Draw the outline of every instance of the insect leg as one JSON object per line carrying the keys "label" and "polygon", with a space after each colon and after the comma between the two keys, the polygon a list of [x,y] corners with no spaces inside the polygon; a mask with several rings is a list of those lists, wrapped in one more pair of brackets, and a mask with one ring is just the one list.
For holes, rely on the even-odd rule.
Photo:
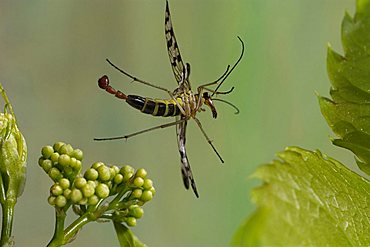
{"label": "insect leg", "polygon": [[133,76],[125,71],[114,64],[108,59],[105,60],[113,67],[117,70],[133,80],[134,81],[144,84],[151,87],[156,88],[160,90],[164,91],[170,94],[172,94],[168,89],[155,85],[146,81],[145,81]]}
{"label": "insect leg", "polygon": [[222,163],[224,163],[224,161],[221,156],[212,143],[212,142],[207,135],[202,126],[200,121],[195,116],[194,119],[195,120],[197,124],[207,141],[211,146],[213,150],[216,154]]}
{"label": "insect leg", "polygon": [[94,138],[95,141],[101,141],[112,140],[127,139],[134,136],[148,132],[158,129],[162,128],[166,128],[175,125],[177,125],[187,120],[183,119],[181,119],[174,122],[170,122],[170,123],[160,125],[146,129],[133,133],[128,135],[122,136],[113,137],[103,138]]}

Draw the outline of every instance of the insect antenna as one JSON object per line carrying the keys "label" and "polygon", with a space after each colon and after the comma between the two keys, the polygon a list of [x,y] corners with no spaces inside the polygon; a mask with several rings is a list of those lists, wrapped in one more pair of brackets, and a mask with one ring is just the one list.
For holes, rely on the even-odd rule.
{"label": "insect antenna", "polygon": [[211,99],[214,101],[219,101],[225,103],[235,109],[235,113],[233,114],[239,114],[240,112],[239,108],[232,103],[228,101],[222,99],[216,98]]}
{"label": "insect antenna", "polygon": [[216,94],[218,90],[223,83],[235,68],[238,65],[242,58],[244,54],[244,43],[240,37],[238,35],[237,37],[241,43],[242,47],[241,55],[240,56],[236,62],[230,70],[230,71],[227,72],[226,75],[221,77],[221,78],[223,77],[222,81],[218,85],[212,94],[211,97],[215,94]]}

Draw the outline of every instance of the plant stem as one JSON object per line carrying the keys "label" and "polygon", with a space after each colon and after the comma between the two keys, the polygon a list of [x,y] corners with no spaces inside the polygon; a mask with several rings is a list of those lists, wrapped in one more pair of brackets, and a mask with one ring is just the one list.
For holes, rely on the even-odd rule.
{"label": "plant stem", "polygon": [[55,209],[56,219],[54,233],[53,237],[47,246],[50,247],[55,247],[62,246],[64,243],[64,224],[66,216],[65,210],[57,208]]}
{"label": "plant stem", "polygon": [[2,210],[3,214],[2,219],[2,225],[1,238],[0,245],[3,246],[13,246],[10,244],[11,238],[12,227],[14,215],[14,209],[16,202],[16,200],[12,199],[7,199],[2,205]]}

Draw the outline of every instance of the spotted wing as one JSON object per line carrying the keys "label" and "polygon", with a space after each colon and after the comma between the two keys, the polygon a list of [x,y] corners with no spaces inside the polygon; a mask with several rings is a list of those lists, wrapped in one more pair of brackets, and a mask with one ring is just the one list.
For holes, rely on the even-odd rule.
{"label": "spotted wing", "polygon": [[[193,190],[197,198],[198,197],[199,197],[196,186],[188,159],[187,157],[185,145],[186,139],[186,133],[187,121],[183,121],[185,122],[182,122],[176,126],[177,139],[181,162],[181,171],[184,184],[185,188],[189,190],[189,183],[190,183]],[[181,116],[181,120],[182,119],[186,118],[183,116]]]}
{"label": "spotted wing", "polygon": [[182,90],[190,90],[190,84],[188,78],[190,71],[190,65],[187,63],[185,68],[184,63],[181,57],[180,51],[175,36],[171,20],[168,1],[166,1],[165,24],[165,33],[167,48],[172,69],[177,82],[178,82],[179,86]]}

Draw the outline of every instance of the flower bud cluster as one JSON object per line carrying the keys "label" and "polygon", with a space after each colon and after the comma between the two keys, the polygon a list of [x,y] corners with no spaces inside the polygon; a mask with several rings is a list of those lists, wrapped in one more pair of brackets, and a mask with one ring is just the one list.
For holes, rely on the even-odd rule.
{"label": "flower bud cluster", "polygon": [[73,179],[80,173],[82,166],[83,152],[79,149],[74,149],[70,144],[66,144],[62,142],[57,142],[52,146],[44,146],[41,151],[42,156],[39,159],[39,164],[54,182],[57,182],[63,178],[67,178],[69,180]]}
{"label": "flower bud cluster", "polygon": [[50,189],[50,195],[48,199],[49,204],[56,207],[61,208],[72,205],[75,211],[82,215],[86,210],[86,206],[94,206],[98,207],[103,200],[112,196],[111,206],[107,207],[112,213],[112,219],[116,221],[125,222],[129,226],[136,226],[136,220],[142,217],[144,212],[141,206],[152,199],[155,193],[152,180],[148,178],[146,170],[141,168],[135,171],[133,167],[126,165],[119,167],[115,165],[107,165],[102,162],[96,162],[82,174],[80,173],[82,165],[81,162],[83,155],[82,151],[78,149],[73,149],[71,145],[60,142],[56,142],[53,146],[46,146],[42,148],[39,164],[54,182]]}

